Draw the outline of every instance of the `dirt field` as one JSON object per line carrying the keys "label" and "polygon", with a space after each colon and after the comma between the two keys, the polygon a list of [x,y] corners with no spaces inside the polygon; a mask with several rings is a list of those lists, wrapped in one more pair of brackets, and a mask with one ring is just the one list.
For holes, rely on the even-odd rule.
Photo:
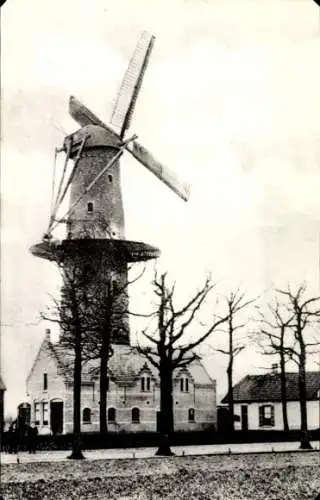
{"label": "dirt field", "polygon": [[276,500],[287,499],[294,500],[315,499],[320,490],[320,452],[288,453],[223,456],[198,456],[128,460],[91,460],[76,462],[10,464],[1,466],[2,499],[44,500],[49,499],[116,499],[120,500],[173,499],[186,499],[257,500],[261,499]]}

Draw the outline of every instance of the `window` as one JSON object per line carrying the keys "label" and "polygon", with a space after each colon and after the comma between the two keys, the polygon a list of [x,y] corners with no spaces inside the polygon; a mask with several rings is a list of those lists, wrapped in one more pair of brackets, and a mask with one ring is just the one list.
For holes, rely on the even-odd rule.
{"label": "window", "polygon": [[139,408],[133,408],[132,411],[132,422],[135,423],[139,423],[140,421],[140,412]]}
{"label": "window", "polygon": [[113,180],[113,178],[112,174],[108,174],[108,180],[111,184]]}
{"label": "window", "polygon": [[188,411],[188,418],[189,422],[194,422],[195,420],[195,410],[192,408],[191,407]]}
{"label": "window", "polygon": [[49,374],[45,373],[43,375],[43,389],[45,392],[48,388],[48,375]]}
{"label": "window", "polygon": [[151,386],[150,382],[150,377],[144,376],[141,379],[141,390],[142,392],[146,392],[150,391],[150,386]]}
{"label": "window", "polygon": [[106,381],[106,387],[107,393],[110,389],[110,381],[109,376],[107,376]]}
{"label": "window", "polygon": [[87,207],[87,209],[88,213],[92,213],[93,211],[93,204],[92,202],[88,202]]}
{"label": "window", "polygon": [[189,392],[189,382],[188,378],[184,378],[186,377],[180,379],[180,391],[183,392]]}
{"label": "window", "polygon": [[35,421],[35,425],[40,425],[40,403],[35,403],[34,405]]}
{"label": "window", "polygon": [[111,422],[115,422],[116,420],[116,412],[115,408],[109,408],[108,411],[108,421]]}
{"label": "window", "polygon": [[48,402],[43,402],[42,405],[42,413],[43,425],[48,425]]}
{"label": "window", "polygon": [[91,409],[89,408],[84,408],[83,411],[83,415],[82,417],[83,423],[90,424],[91,422]]}
{"label": "window", "polygon": [[274,426],[274,406],[272,405],[263,405],[259,407],[259,425],[260,427],[267,426]]}

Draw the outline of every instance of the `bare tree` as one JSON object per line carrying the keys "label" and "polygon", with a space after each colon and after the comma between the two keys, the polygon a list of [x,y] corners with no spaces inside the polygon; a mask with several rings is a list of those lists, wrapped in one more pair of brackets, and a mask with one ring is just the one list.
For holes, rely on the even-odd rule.
{"label": "bare tree", "polygon": [[230,423],[230,430],[234,432],[234,404],[233,381],[233,371],[235,359],[246,347],[245,343],[237,338],[236,337],[236,332],[246,326],[247,326],[247,322],[241,323],[236,323],[236,317],[238,313],[253,303],[257,299],[247,299],[245,293],[238,288],[235,292],[231,292],[228,296],[224,297],[225,300],[228,320],[227,325],[228,345],[228,349],[214,348],[214,350],[228,357],[227,369],[228,389],[228,406]]}
{"label": "bare tree", "polygon": [[160,440],[160,445],[157,451],[157,455],[172,455],[169,440],[174,430],[173,397],[173,374],[175,370],[187,366],[199,357],[193,350],[208,338],[211,333],[228,320],[228,315],[214,319],[209,327],[204,328],[195,340],[186,341],[187,328],[194,324],[196,317],[214,286],[209,277],[205,281],[203,287],[195,293],[193,297],[181,308],[177,308],[174,303],[175,285],[169,286],[166,281],[168,275],[162,274],[159,278],[156,274],[153,282],[154,292],[158,298],[158,302],[154,315],[156,319],[156,326],[153,333],[143,332],[143,336],[148,340],[152,347],[144,347],[138,344],[138,349],[158,371],[160,380],[160,420],[159,424]]}
{"label": "bare tree", "polygon": [[290,357],[298,366],[298,376],[301,422],[301,448],[311,448],[308,434],[307,413],[307,397],[306,374],[306,363],[308,351],[313,348],[320,345],[319,335],[315,337],[314,327],[319,325],[320,311],[320,297],[317,296],[306,298],[306,285],[301,285],[293,292],[289,286],[287,290],[277,290],[286,300],[284,304],[289,314],[293,316],[290,326],[293,332],[295,342],[287,351]]}
{"label": "bare tree", "polygon": [[92,360],[99,360],[99,367],[93,369],[91,374],[99,373],[99,392],[100,396],[99,407],[99,427],[101,439],[106,440],[108,430],[107,423],[107,401],[108,379],[108,366],[109,360],[113,353],[111,342],[115,336],[114,319],[114,296],[113,292],[114,288],[114,283],[110,280],[102,286],[98,282],[93,294],[91,293],[89,306],[87,310],[87,319],[89,329],[86,334],[87,336],[83,355],[85,362]]}
{"label": "bare tree", "polygon": [[[90,300],[87,311],[87,321],[89,328],[87,335],[87,340],[84,351],[84,357],[86,361],[89,360],[98,359],[100,364],[99,369],[99,378],[100,400],[99,411],[100,433],[102,440],[106,440],[108,431],[107,420],[107,401],[108,379],[108,365],[110,357],[113,355],[113,343],[120,343],[129,338],[129,323],[123,318],[128,318],[129,315],[135,315],[128,308],[128,303],[127,299],[128,287],[142,277],[144,270],[131,280],[126,279],[121,282],[112,276],[108,276],[104,282],[97,283],[91,290]],[[142,317],[142,314],[135,314]]]}
{"label": "bare tree", "polygon": [[81,390],[82,370],[84,347],[86,340],[86,333],[88,329],[86,310],[89,299],[86,286],[87,279],[85,267],[75,264],[59,262],[58,266],[62,277],[63,283],[61,290],[61,296],[59,300],[53,299],[53,306],[45,313],[40,314],[43,319],[58,323],[60,328],[60,343],[71,355],[70,366],[73,370],[73,439],[72,454],[67,458],[78,459],[84,459],[81,446]]}
{"label": "bare tree", "polygon": [[291,341],[288,345],[287,334],[290,332],[293,324],[294,315],[282,308],[277,299],[275,303],[269,304],[267,309],[268,311],[266,315],[260,313],[260,327],[254,339],[261,349],[262,354],[269,356],[277,355],[279,358],[281,391],[281,400],[283,420],[284,429],[285,433],[289,431],[289,427],[287,407],[286,369],[286,363],[290,358],[289,354]]}

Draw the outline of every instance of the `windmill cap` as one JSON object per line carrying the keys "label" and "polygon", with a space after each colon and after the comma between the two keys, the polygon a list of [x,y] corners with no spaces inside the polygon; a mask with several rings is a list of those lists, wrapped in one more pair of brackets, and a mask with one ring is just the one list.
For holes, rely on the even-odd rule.
{"label": "windmill cap", "polygon": [[98,125],[86,125],[75,132],[69,135],[65,138],[63,147],[66,151],[68,145],[70,141],[72,141],[71,158],[76,155],[83,140],[86,138],[86,141],[84,146],[84,150],[91,148],[97,148],[106,147],[118,149],[122,143],[119,136],[119,140],[115,134],[116,133],[111,133],[105,128]]}

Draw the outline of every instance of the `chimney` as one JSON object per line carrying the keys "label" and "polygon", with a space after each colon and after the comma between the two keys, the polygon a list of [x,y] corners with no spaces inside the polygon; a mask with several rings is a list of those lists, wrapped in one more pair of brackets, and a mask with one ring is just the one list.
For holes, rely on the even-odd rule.
{"label": "chimney", "polygon": [[278,374],[278,363],[273,363],[271,367],[271,371],[272,375],[274,375]]}
{"label": "chimney", "polygon": [[45,331],[45,341],[46,339],[49,343],[51,340],[51,331],[48,327]]}

